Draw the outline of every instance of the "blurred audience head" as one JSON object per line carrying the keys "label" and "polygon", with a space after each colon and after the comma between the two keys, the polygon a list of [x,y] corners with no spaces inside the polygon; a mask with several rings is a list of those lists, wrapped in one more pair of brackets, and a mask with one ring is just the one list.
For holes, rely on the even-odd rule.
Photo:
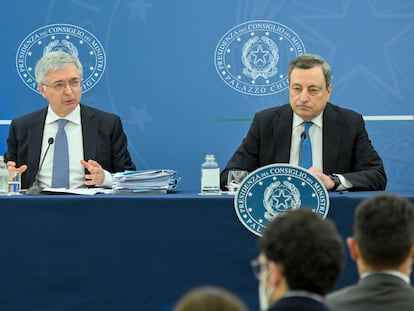
{"label": "blurred audience head", "polygon": [[274,218],[267,226],[259,243],[261,254],[257,260],[260,265],[259,282],[259,294],[261,309],[265,310],[267,306],[283,297],[288,291],[305,291],[324,296],[332,289],[342,268],[344,257],[344,247],[342,239],[331,221],[323,218],[308,209],[289,210],[285,215]]}
{"label": "blurred audience head", "polygon": [[346,239],[353,259],[359,261],[359,268],[361,273],[375,270],[392,269],[399,269],[400,266],[405,264],[409,271],[414,251],[414,205],[407,199],[394,194],[387,193],[383,193],[364,200],[357,208],[355,212],[354,223],[354,237]]}
{"label": "blurred audience head", "polygon": [[203,287],[199,287],[189,291],[180,299],[174,307],[173,311],[248,311],[247,306],[236,296],[224,288],[212,286],[205,286]]}

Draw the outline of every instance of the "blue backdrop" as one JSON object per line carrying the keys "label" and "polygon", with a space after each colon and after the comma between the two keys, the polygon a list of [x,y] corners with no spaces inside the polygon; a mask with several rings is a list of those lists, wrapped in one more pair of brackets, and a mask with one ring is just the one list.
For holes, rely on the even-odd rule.
{"label": "blue backdrop", "polygon": [[[413,88],[414,4],[413,0],[314,0],[280,1],[274,0],[218,0],[200,1],[182,0],[166,1],[154,0],[104,1],[100,0],[44,1],[11,1],[0,11],[0,56],[1,119],[7,125],[0,125],[1,151],[5,150],[5,138],[8,120],[44,106],[47,102],[34,90],[30,80],[35,60],[56,40],[64,47],[77,50],[86,70],[85,93],[81,102],[120,115],[129,139],[129,148],[138,169],[167,168],[176,170],[182,178],[179,188],[183,190],[198,190],[200,185],[200,166],[206,153],[215,154],[222,169],[245,135],[254,113],[264,108],[287,103],[288,95],[286,89],[254,95],[237,88],[236,82],[266,86],[278,83],[282,87],[287,64],[291,57],[304,52],[321,54],[332,66],[334,72],[332,102],[360,112],[366,117],[368,130],[373,143],[383,159],[389,179],[388,191],[412,189],[414,156]],[[263,75],[254,81],[242,73],[242,47],[249,43],[248,39],[260,32],[257,25],[268,25],[272,41],[279,49],[278,73],[267,80]],[[227,56],[225,69],[218,62],[223,55]],[[225,81],[225,77],[234,79],[232,85]]]}

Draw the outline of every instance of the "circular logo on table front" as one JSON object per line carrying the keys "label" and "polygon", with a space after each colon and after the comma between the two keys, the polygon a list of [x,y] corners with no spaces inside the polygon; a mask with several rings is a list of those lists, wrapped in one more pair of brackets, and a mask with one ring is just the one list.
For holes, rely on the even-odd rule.
{"label": "circular logo on table front", "polygon": [[23,40],[18,48],[16,55],[16,68],[20,77],[26,85],[34,91],[38,93],[34,70],[37,61],[45,54],[52,51],[63,51],[78,57],[83,67],[83,77],[82,84],[83,92],[86,92],[95,86],[101,78],[105,70],[106,62],[106,58],[104,48],[98,39],[90,32],[76,25],[64,24],[51,24],[37,29],[31,33]]}
{"label": "circular logo on table front", "polygon": [[245,227],[256,235],[261,236],[265,227],[273,218],[283,214],[291,209],[306,208],[310,209],[324,218],[327,216],[329,209],[329,199],[328,192],[318,178],[307,170],[301,167],[285,164],[273,164],[258,169],[249,174],[243,181],[239,187],[234,199],[234,205],[236,213],[240,221]]}
{"label": "circular logo on table front", "polygon": [[216,47],[214,58],[216,69],[222,80],[230,87],[244,94],[260,96],[274,94],[282,91],[288,87],[288,80],[287,65],[290,60],[297,56],[305,53],[305,48],[302,41],[296,33],[287,26],[273,21],[265,20],[255,20],[238,25],[229,30],[220,40]]}

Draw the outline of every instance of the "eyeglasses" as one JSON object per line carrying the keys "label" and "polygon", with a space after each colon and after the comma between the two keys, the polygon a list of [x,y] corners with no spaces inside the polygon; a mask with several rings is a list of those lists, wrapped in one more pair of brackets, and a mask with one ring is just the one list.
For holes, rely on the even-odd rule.
{"label": "eyeglasses", "polygon": [[266,263],[259,259],[260,258],[256,258],[252,260],[251,260],[250,264],[252,269],[252,271],[256,279],[260,280],[263,275],[264,272],[268,274],[270,270],[269,269],[267,262]]}
{"label": "eyeglasses", "polygon": [[71,89],[77,88],[80,87],[82,79],[72,79],[68,82],[63,81],[59,81],[50,85],[43,83],[42,85],[53,88],[54,89],[57,91],[61,91],[67,88],[67,85],[69,85]]}

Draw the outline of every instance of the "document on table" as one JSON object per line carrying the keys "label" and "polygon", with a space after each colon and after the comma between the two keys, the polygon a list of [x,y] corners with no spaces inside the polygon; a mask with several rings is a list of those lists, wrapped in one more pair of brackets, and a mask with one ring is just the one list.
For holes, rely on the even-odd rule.
{"label": "document on table", "polygon": [[88,195],[94,195],[100,193],[112,193],[112,189],[98,188],[78,188],[74,189],[58,188],[43,188],[41,192],[41,194],[67,194]]}
{"label": "document on table", "polygon": [[179,178],[175,177],[177,171],[164,169],[162,170],[153,170],[131,171],[127,171],[113,174],[113,187],[114,192],[121,190],[129,190],[134,192],[138,192],[159,191],[165,190],[165,191],[174,189],[177,185]]}

